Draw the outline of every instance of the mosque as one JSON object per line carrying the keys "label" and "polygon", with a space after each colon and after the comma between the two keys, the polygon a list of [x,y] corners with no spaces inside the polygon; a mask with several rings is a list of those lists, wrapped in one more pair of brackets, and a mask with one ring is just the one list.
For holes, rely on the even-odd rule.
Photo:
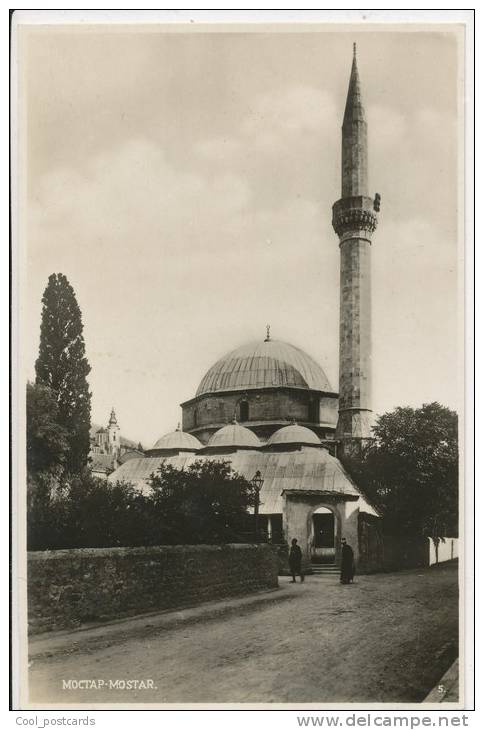
{"label": "mosque", "polygon": [[331,210],[333,227],[339,239],[340,255],[340,308],[339,393],[334,390],[321,366],[306,353],[290,344],[271,338],[269,326],[265,338],[236,348],[217,361],[203,377],[194,397],[182,404],[182,426],[160,438],[152,448],[125,461],[109,477],[110,481],[126,481],[147,490],[150,475],[164,462],[181,469],[198,459],[228,460],[235,471],[259,485],[260,519],[268,540],[277,543],[298,538],[306,565],[339,565],[341,537],[353,547],[360,571],[375,569],[379,554],[378,514],[346,472],[340,459],[349,454],[356,454],[371,433],[371,239],[377,225],[380,196],[369,197],[367,175],[367,125],[354,46],[351,72],[342,128],[342,194]]}

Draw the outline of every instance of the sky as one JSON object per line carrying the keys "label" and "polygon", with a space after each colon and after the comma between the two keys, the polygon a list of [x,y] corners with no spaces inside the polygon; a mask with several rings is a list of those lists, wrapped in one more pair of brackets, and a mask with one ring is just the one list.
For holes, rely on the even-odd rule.
{"label": "sky", "polygon": [[336,392],[338,387],[339,250],[331,222],[331,205],[340,197],[341,126],[351,65],[353,41],[357,43],[359,70],[368,122],[370,195],[379,192],[383,203],[372,245],[373,341],[373,405],[376,415],[401,405],[417,406],[435,400],[456,409],[461,403],[462,299],[458,285],[463,253],[458,244],[458,42],[454,32],[365,32],[349,27],[302,32],[168,32],[163,28],[42,27],[21,29],[19,51],[21,117],[19,147],[25,176],[22,183],[24,274],[21,292],[23,331],[22,353],[27,377],[32,378],[38,350],[42,294],[51,272],[63,272],[72,284],[82,312],[87,355],[91,366],[92,420],[105,425],[113,405],[123,434],[147,447],[182,420],[179,404],[193,396],[206,370],[221,356],[244,343],[263,339],[269,322],[272,337],[299,346],[321,364]]}

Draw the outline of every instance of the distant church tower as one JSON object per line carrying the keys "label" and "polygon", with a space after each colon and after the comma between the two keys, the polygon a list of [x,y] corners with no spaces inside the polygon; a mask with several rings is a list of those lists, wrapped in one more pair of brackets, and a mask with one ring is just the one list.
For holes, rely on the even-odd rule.
{"label": "distant church tower", "polygon": [[368,196],[367,125],[361,94],[356,55],[356,45],[354,44],[353,59],[342,129],[342,197],[333,206],[333,227],[340,240],[340,335],[339,358],[339,413],[336,434],[340,455],[356,452],[364,439],[370,437],[372,408],[371,399],[371,237],[377,226],[376,213],[379,209],[380,195],[376,195],[374,200]]}
{"label": "distant church tower", "polygon": [[113,406],[111,413],[107,429],[108,443],[108,453],[118,456],[120,449],[120,431],[119,427],[117,423],[116,415]]}

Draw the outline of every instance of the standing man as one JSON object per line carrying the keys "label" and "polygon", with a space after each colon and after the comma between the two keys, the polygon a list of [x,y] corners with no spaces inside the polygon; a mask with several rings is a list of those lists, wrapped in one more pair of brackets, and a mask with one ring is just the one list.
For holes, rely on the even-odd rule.
{"label": "standing man", "polygon": [[300,548],[297,544],[297,539],[293,538],[291,542],[291,546],[289,554],[289,564],[290,570],[292,577],[292,582],[296,582],[296,574],[299,574],[302,582],[304,581],[304,575],[302,569],[302,553]]}
{"label": "standing man", "polygon": [[341,542],[342,546],[341,559],[341,569],[340,582],[343,584],[348,584],[353,581],[353,579],[355,572],[353,549],[346,543],[346,539],[342,538]]}

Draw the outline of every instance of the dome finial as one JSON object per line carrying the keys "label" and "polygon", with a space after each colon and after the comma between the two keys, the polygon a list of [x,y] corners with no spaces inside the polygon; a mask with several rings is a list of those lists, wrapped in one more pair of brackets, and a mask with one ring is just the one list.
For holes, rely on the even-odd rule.
{"label": "dome finial", "polygon": [[270,340],[270,324],[267,324],[266,327],[266,337],[264,341],[265,342],[271,341]]}
{"label": "dome finial", "polygon": [[177,425],[176,431],[179,432],[181,431],[181,425],[179,421]]}
{"label": "dome finial", "polygon": [[356,59],[356,42],[354,42],[353,45],[353,58]]}

